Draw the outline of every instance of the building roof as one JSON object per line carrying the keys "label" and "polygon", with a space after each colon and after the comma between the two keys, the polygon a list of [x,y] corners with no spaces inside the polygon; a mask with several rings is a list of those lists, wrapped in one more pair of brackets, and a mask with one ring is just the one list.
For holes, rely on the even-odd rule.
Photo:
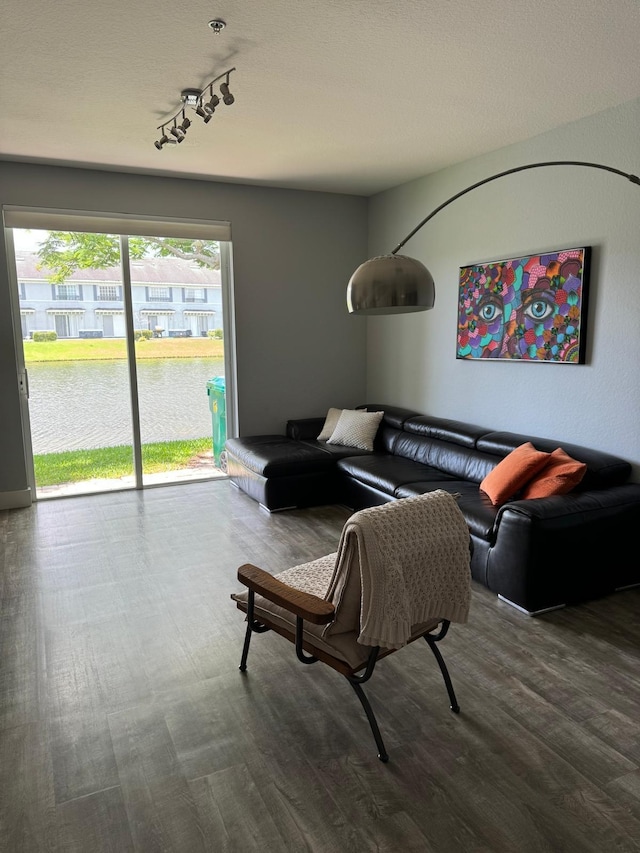
{"label": "building roof", "polygon": [[[157,286],[221,287],[221,275],[219,270],[196,266],[193,262],[175,258],[152,258],[131,261],[132,283]],[[47,281],[47,272],[46,268],[38,269],[39,258],[36,252],[16,251],[17,276],[19,281]],[[121,284],[122,279],[119,266],[105,269],[78,270],[66,280],[81,284]]]}

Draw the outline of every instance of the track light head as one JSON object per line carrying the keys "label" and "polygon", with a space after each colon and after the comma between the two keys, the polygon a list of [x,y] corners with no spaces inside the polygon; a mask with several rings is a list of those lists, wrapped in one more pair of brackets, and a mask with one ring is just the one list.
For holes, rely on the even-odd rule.
{"label": "track light head", "polygon": [[183,120],[181,124],[179,125],[179,129],[181,130],[186,134],[187,129],[191,126],[191,122],[189,118],[184,115],[184,112],[183,115]]}
{"label": "track light head", "polygon": [[223,96],[223,101],[225,105],[229,105],[233,104],[235,100],[234,96],[230,93],[229,88],[228,82],[225,82],[220,85],[220,91]]}
{"label": "track light head", "polygon": [[158,140],[154,142],[155,147],[159,150],[166,144],[170,141],[166,134],[164,132],[164,127],[162,135]]}
{"label": "track light head", "polygon": [[178,142],[182,142],[185,136],[185,132],[175,125],[171,128],[170,133],[176,138]]}

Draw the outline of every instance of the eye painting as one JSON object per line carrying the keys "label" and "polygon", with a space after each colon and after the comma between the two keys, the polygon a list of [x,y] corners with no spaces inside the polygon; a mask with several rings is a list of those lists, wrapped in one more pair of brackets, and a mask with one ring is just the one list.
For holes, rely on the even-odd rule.
{"label": "eye painting", "polygon": [[470,360],[479,359],[513,360],[555,363],[585,364],[585,333],[590,246],[552,251],[523,257],[469,265],[460,268],[458,309],[457,358]]}

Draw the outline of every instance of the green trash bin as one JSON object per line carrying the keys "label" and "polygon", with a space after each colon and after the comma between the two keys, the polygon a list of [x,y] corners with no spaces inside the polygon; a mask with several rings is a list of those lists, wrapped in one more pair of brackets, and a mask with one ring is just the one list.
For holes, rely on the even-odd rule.
{"label": "green trash bin", "polygon": [[212,433],[214,462],[217,467],[224,469],[224,451],[226,439],[226,411],[225,388],[225,376],[220,376],[212,379],[207,382],[207,391],[209,399],[209,406],[212,417]]}

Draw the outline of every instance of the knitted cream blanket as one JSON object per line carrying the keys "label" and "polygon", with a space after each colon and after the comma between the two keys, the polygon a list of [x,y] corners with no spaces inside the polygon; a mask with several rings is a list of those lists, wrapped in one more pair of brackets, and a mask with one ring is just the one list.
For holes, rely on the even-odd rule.
{"label": "knitted cream blanket", "polygon": [[359,565],[361,578],[361,609],[359,643],[386,648],[400,648],[410,640],[412,626],[437,618],[466,623],[470,604],[470,566],[469,529],[454,497],[441,489],[424,495],[399,500],[357,512],[348,520],[343,530],[337,553],[335,579],[343,565],[347,571],[354,558]]}

